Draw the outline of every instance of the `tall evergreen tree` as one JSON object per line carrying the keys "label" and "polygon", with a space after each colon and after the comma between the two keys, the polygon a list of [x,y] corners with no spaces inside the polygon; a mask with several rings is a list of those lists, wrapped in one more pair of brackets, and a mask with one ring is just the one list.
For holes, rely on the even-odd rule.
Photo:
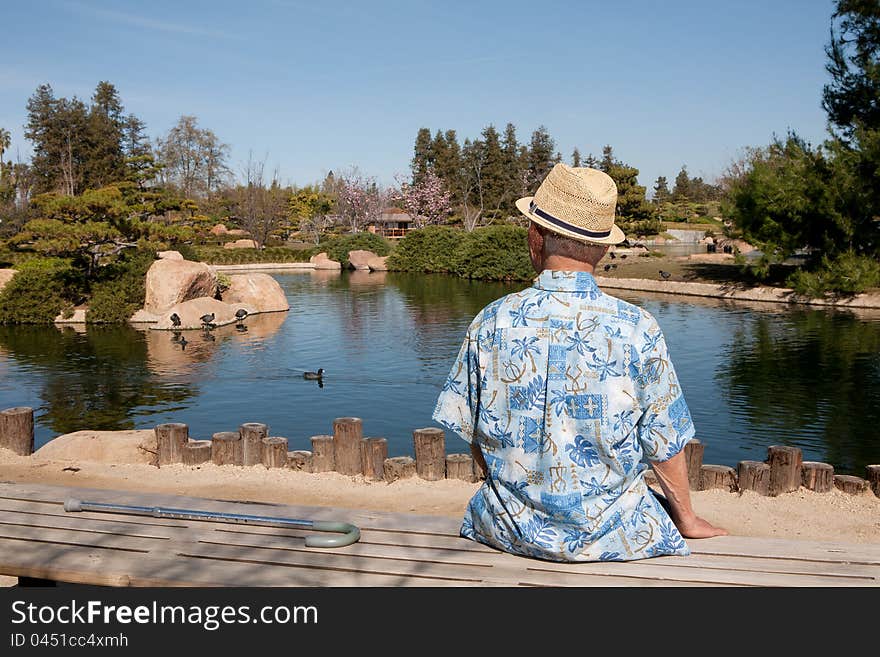
{"label": "tall evergreen tree", "polygon": [[412,178],[413,185],[419,185],[428,167],[433,165],[432,142],[431,131],[427,128],[420,128],[415,141],[414,154],[411,164]]}
{"label": "tall evergreen tree", "polygon": [[553,167],[555,154],[555,143],[543,125],[537,128],[532,134],[528,154],[528,177],[529,191],[533,192],[540,184]]}
{"label": "tall evergreen tree", "polygon": [[673,202],[685,202],[691,199],[690,179],[685,165],[683,165],[679,173],[677,174],[672,192],[672,198]]}
{"label": "tall evergreen tree", "polygon": [[123,144],[125,136],[125,118],[123,114],[123,107],[116,89],[110,82],[102,81],[97,86],[89,109],[88,122],[89,151],[85,165],[84,176],[87,186],[93,188],[101,187],[125,179],[125,157]]}
{"label": "tall evergreen tree", "polygon": [[847,141],[851,140],[857,127],[869,130],[880,129],[880,3],[876,0],[838,0],[831,20],[839,22],[836,30],[832,23],[832,38],[826,49],[827,58],[826,69],[832,80],[823,88],[823,106],[828,114],[829,121],[837,127]]}
{"label": "tall evergreen tree", "polygon": [[[656,210],[646,199],[646,187],[639,185],[637,179],[639,172],[637,168],[629,166],[619,161],[614,161],[606,172],[614,181],[618,190],[616,213],[620,218],[622,223],[644,222],[656,219]],[[647,234],[650,230],[644,230]]]}
{"label": "tall evergreen tree", "polygon": [[432,147],[434,158],[434,168],[436,175],[443,180],[452,197],[451,202],[456,205],[461,202],[460,182],[458,178],[461,172],[461,148],[458,142],[455,130],[448,130],[441,134],[439,130],[435,136]]}
{"label": "tall evergreen tree", "polygon": [[520,152],[521,148],[516,135],[516,128],[512,123],[508,123],[505,130],[502,146],[504,157],[504,166],[506,177],[504,196],[505,200],[504,209],[510,212],[515,211],[514,201],[524,194],[523,171]]}
{"label": "tall evergreen tree", "polygon": [[661,204],[671,200],[671,193],[668,187],[668,183],[665,176],[658,176],[658,177],[653,188],[653,202],[656,204]]}
{"label": "tall evergreen tree", "polygon": [[482,184],[485,210],[492,211],[501,209],[506,200],[505,195],[507,188],[507,173],[505,169],[505,155],[502,149],[499,135],[494,125],[490,124],[481,133],[482,139],[478,141],[483,152],[482,157]]}
{"label": "tall evergreen tree", "polygon": [[602,158],[599,164],[599,168],[606,173],[615,165],[616,161],[614,157],[613,150],[611,145],[605,145],[603,148]]}
{"label": "tall evergreen tree", "polygon": [[581,155],[577,147],[575,147],[572,153],[572,166],[576,168],[581,167]]}

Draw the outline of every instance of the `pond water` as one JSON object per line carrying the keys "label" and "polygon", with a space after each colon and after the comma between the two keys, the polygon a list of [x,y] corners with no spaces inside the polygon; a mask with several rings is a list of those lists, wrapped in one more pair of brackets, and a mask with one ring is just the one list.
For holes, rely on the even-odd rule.
{"label": "pond water", "polygon": [[[452,277],[372,273],[307,272],[275,275],[289,297],[291,311],[249,317],[245,333],[232,326],[217,328],[209,340],[200,332],[188,332],[184,350],[170,332],[118,327],[73,328],[0,326],[0,408],[28,406],[35,407],[37,446],[62,433],[83,429],[150,428],[164,421],[186,422],[193,438],[208,439],[213,432],[234,430],[243,422],[267,422],[271,435],[287,436],[291,449],[310,449],[309,436],[330,433],[334,417],[363,417],[365,435],[387,437],[390,455],[412,454],[412,429],[434,425],[430,418],[437,396],[471,318],[488,302],[525,285],[473,282]],[[864,465],[880,461],[880,316],[760,304],[748,305],[689,297],[610,291],[654,313],[664,331],[700,439],[706,444],[705,462],[734,465],[741,459],[764,460],[768,445],[789,444],[803,448],[805,459],[831,462],[840,472],[863,475]],[[453,435],[447,435],[447,452],[466,452],[466,445]],[[302,379],[304,370],[325,369],[323,384]]]}

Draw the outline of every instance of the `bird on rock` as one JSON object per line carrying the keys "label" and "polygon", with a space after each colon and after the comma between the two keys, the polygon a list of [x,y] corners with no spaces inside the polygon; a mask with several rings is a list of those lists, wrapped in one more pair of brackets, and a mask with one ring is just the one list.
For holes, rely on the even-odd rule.
{"label": "bird on rock", "polygon": [[244,309],[240,309],[236,311],[235,316],[238,320],[242,320],[248,316],[248,311]]}
{"label": "bird on rock", "polygon": [[659,270],[660,275],[664,280],[668,280],[671,276],[670,272],[668,272],[663,270]]}
{"label": "bird on rock", "polygon": [[170,316],[170,322],[171,320],[173,326],[177,327],[181,325],[181,319],[177,313],[172,313]]}
{"label": "bird on rock", "polygon": [[210,313],[201,316],[200,319],[203,324],[206,328],[214,328],[213,321],[215,318],[215,313]]}
{"label": "bird on rock", "polygon": [[609,254],[611,259],[615,259],[617,257],[615,253],[616,252],[611,251]]}
{"label": "bird on rock", "polygon": [[316,372],[312,372],[308,371],[303,373],[303,378],[309,380],[322,380],[324,370],[320,367]]}
{"label": "bird on rock", "polygon": [[611,264],[608,264],[604,265],[604,271],[607,272],[611,270],[612,269],[612,265]]}

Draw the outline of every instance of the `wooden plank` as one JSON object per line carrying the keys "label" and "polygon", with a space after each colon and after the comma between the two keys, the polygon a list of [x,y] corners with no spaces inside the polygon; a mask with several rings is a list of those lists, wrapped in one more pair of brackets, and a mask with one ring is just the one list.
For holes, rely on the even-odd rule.
{"label": "wooden plank", "polygon": [[133,553],[147,553],[153,547],[152,543],[157,542],[167,544],[168,539],[158,538],[135,537],[113,534],[102,534],[87,530],[66,529],[59,529],[47,527],[37,527],[25,525],[2,524],[0,528],[0,538],[28,542],[90,547],[105,549],[121,550]]}
{"label": "wooden plank", "polygon": [[846,544],[826,542],[733,536],[724,536],[707,539],[686,541],[694,554],[708,554],[738,556],[747,556],[799,560],[828,561],[880,565],[880,545],[872,544]]}

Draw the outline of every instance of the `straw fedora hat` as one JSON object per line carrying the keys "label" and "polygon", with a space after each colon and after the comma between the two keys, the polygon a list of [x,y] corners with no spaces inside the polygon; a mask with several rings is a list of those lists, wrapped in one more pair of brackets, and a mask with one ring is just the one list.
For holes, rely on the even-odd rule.
{"label": "straw fedora hat", "polygon": [[576,240],[601,244],[617,244],[625,240],[625,233],[614,223],[617,195],[617,188],[612,178],[603,172],[592,168],[576,168],[560,163],[554,166],[535,192],[534,196],[519,199],[516,203],[518,210],[532,221],[556,233]]}

